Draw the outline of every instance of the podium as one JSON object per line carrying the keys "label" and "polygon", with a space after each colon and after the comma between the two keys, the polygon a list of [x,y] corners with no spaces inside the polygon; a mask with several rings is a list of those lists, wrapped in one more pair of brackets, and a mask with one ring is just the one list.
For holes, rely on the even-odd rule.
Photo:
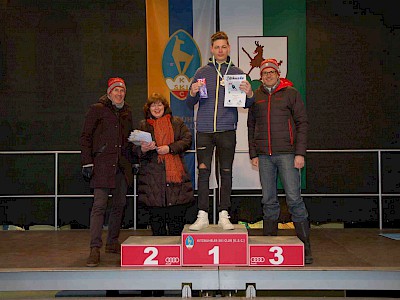
{"label": "podium", "polygon": [[225,265],[234,266],[248,266],[248,233],[246,227],[243,225],[234,225],[234,230],[222,230],[222,228],[217,225],[212,225],[200,231],[189,231],[189,225],[185,225],[182,235],[182,243],[181,248],[182,266],[213,266],[217,265],[221,266]]}
{"label": "podium", "polygon": [[293,266],[304,266],[304,244],[295,236],[256,236],[252,237],[249,237],[249,266],[279,267],[280,266],[284,267]]}
{"label": "podium", "polygon": [[121,244],[121,267],[179,267],[226,266],[272,267],[304,266],[304,244],[295,236],[248,236],[248,231],[244,225],[235,224],[233,230],[224,230],[216,224],[199,231],[189,231],[189,225],[185,225],[181,236],[131,236]]}
{"label": "podium", "polygon": [[131,236],[121,244],[121,266],[126,267],[141,266],[162,267],[181,266],[181,251],[180,242],[181,238],[178,236]]}

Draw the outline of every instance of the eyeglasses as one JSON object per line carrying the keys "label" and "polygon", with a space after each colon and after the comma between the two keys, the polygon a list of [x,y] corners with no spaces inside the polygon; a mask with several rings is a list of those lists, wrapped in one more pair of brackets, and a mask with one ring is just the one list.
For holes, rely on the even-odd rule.
{"label": "eyeglasses", "polygon": [[262,76],[273,75],[277,73],[276,71],[264,71],[266,72],[262,72]]}

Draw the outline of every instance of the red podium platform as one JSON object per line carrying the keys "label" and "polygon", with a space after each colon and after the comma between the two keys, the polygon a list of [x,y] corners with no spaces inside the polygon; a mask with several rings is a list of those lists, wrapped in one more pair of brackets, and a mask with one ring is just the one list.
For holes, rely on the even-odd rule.
{"label": "red podium platform", "polygon": [[181,237],[139,236],[132,236],[125,240],[121,247],[121,267],[141,267],[202,266],[238,266],[273,267],[304,266],[304,244],[295,236],[277,236],[273,237],[263,236],[248,237],[248,232],[245,226],[235,224],[233,230],[223,230],[217,225],[212,225],[200,231],[189,231],[189,225],[185,225]]}
{"label": "red podium platform", "polygon": [[295,236],[258,236],[256,237],[249,237],[249,266],[268,266],[272,267],[285,266],[304,266],[304,244]]}
{"label": "red podium platform", "polygon": [[189,231],[189,225],[185,225],[182,235],[182,266],[212,266],[219,265],[240,266],[244,266],[248,265],[248,233],[246,227],[243,225],[234,225],[234,230],[222,230],[222,228],[217,225],[212,225],[200,231]]}
{"label": "red podium platform", "polygon": [[[313,264],[300,267],[285,267],[281,265],[261,267],[250,265],[246,267],[227,266],[187,267],[182,266],[162,267],[155,266],[121,267],[121,256],[111,253],[105,253],[101,248],[101,262],[97,268],[86,268],[86,258],[90,236],[90,230],[31,231],[0,231],[0,291],[72,291],[75,296],[76,292],[116,290],[125,292],[143,290],[154,290],[177,291],[190,284],[193,291],[237,291],[234,297],[243,297],[242,292],[253,284],[259,297],[258,291],[283,291],[283,295],[305,296],[301,291],[307,290],[319,298],[332,296],[332,292],[341,294],[354,291],[377,292],[382,291],[383,295],[394,298],[398,293],[400,285],[400,242],[380,235],[384,233],[396,233],[395,229],[350,228],[342,229],[317,228],[312,230],[311,239],[314,260]],[[159,246],[149,230],[124,230],[120,234],[121,241],[138,240],[143,237],[143,244]],[[275,244],[275,237],[261,237],[262,230],[248,229],[249,248],[254,244],[254,238],[261,239],[262,244]],[[292,238],[296,235],[295,230],[279,230],[278,239]],[[181,247],[180,237],[175,237],[174,245]],[[102,233],[103,241],[108,237],[105,229]],[[292,293],[297,290],[300,294]]]}
{"label": "red podium platform", "polygon": [[131,236],[121,244],[121,266],[148,266],[152,267],[156,266],[158,267],[169,266],[167,267],[176,266],[181,266],[181,256],[180,237],[170,236]]}

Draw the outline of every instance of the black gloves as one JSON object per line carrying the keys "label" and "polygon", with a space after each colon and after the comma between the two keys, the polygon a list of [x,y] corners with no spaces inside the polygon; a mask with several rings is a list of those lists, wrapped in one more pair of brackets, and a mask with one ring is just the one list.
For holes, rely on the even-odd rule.
{"label": "black gloves", "polygon": [[82,170],[81,172],[83,177],[85,181],[89,182],[93,174],[93,165],[84,165],[86,166],[82,166]]}

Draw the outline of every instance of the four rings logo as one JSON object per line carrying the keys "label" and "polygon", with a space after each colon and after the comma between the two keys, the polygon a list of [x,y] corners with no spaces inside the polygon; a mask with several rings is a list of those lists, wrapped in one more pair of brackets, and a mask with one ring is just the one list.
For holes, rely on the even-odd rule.
{"label": "four rings logo", "polygon": [[252,257],[250,258],[250,262],[251,264],[264,263],[265,261],[265,257]]}
{"label": "four rings logo", "polygon": [[166,257],[165,259],[165,263],[169,265],[174,264],[176,264],[180,262],[180,261],[179,257]]}

